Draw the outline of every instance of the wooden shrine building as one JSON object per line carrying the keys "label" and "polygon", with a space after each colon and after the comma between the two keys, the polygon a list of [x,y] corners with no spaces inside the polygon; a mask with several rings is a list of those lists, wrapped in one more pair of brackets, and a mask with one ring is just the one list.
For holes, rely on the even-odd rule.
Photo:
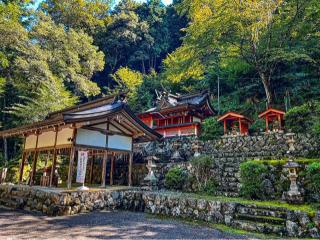
{"label": "wooden shrine building", "polygon": [[280,131],[284,129],[284,120],[285,112],[283,111],[272,108],[270,108],[260,114],[259,113],[259,118],[265,118],[266,126],[266,132],[273,131]]}
{"label": "wooden shrine building", "polygon": [[203,92],[194,94],[184,95],[174,95],[166,92],[160,93],[157,92],[157,99],[156,106],[142,113],[138,114],[138,117],[147,125],[165,137],[199,135],[201,122],[206,118],[215,114],[215,111],[210,104],[208,91],[203,91]]}
{"label": "wooden shrine building", "polygon": [[[68,166],[68,173],[60,173],[68,176],[60,176],[66,179],[67,187],[70,188],[74,178],[74,171],[76,164],[77,151],[83,150],[88,151],[89,155],[92,159],[91,164],[92,169],[95,158],[100,158],[101,162],[99,167],[101,174],[101,185],[103,188],[106,184],[106,166],[110,161],[110,185],[113,185],[113,172],[115,160],[120,157],[124,158],[128,163],[128,185],[132,185],[133,141],[148,141],[159,140],[162,136],[158,133],[147,126],[132,112],[121,95],[110,96],[52,113],[44,120],[36,123],[7,130],[0,132],[0,137],[23,136],[24,140],[24,144],[20,169],[19,182],[22,184],[25,164],[31,162],[31,168],[29,180],[30,185],[36,184],[35,177],[37,173],[37,160],[41,161],[44,155],[45,163],[51,162],[50,170],[46,176],[42,176],[42,184],[46,186],[52,186],[57,185],[55,177],[57,161],[66,161]],[[92,178],[92,171],[89,176]]]}
{"label": "wooden shrine building", "polygon": [[223,121],[224,129],[224,134],[227,135],[247,135],[249,130],[249,126],[252,124],[252,120],[245,116],[234,112],[229,112],[219,117],[218,122]]}

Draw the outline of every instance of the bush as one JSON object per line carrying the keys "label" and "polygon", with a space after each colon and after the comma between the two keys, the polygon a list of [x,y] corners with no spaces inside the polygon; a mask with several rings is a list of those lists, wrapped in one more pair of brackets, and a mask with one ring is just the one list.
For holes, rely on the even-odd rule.
{"label": "bush", "polygon": [[261,119],[258,119],[258,117],[254,118],[258,120],[255,120],[253,124],[250,126],[249,131],[251,133],[257,133],[262,132],[266,129],[266,125],[265,120]]}
{"label": "bush", "polygon": [[165,187],[169,189],[180,190],[182,189],[187,179],[187,175],[185,171],[185,170],[180,167],[174,167],[170,169],[169,170],[165,176]]}
{"label": "bush", "polygon": [[190,162],[192,167],[191,170],[191,174],[194,176],[195,180],[196,187],[198,192],[202,192],[210,194],[214,193],[216,189],[216,183],[212,177],[211,174],[211,170],[213,163],[213,161],[211,157],[204,155],[201,156],[193,158]]}
{"label": "bush", "polygon": [[320,102],[309,102],[299,106],[295,107],[291,109],[287,112],[285,116],[286,122],[286,129],[290,129],[294,132],[299,133],[307,133],[305,132],[311,133],[320,129],[318,125],[319,123],[320,114],[320,110],[318,106]]}
{"label": "bush", "polygon": [[240,165],[240,181],[241,185],[240,192],[241,196],[252,199],[260,199],[264,198],[263,182],[264,178],[268,171],[268,168],[262,163],[260,163],[256,161],[247,161],[249,162],[245,162]]}
{"label": "bush", "polygon": [[202,127],[201,138],[204,140],[212,140],[223,135],[223,129],[222,125],[218,122],[216,118],[212,117],[211,118],[204,119],[206,120],[202,123]]}
{"label": "bush", "polygon": [[320,162],[315,162],[307,166],[305,173],[305,179],[306,189],[308,192],[309,193],[316,194],[320,194]]}

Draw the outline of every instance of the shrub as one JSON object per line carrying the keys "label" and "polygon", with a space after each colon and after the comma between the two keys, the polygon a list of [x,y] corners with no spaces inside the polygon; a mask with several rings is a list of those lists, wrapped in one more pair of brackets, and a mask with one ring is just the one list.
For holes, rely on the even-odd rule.
{"label": "shrub", "polygon": [[249,162],[245,162],[240,165],[240,181],[241,183],[240,194],[244,197],[252,199],[260,199],[264,197],[264,193],[263,188],[263,183],[264,177],[266,174],[268,170],[266,166],[262,163],[260,163],[256,161],[247,161]]}
{"label": "shrub", "polygon": [[223,135],[223,129],[222,125],[218,122],[216,118],[212,117],[211,118],[204,119],[206,120],[202,123],[202,127],[201,138],[204,140],[210,140],[215,139],[220,136]]}
{"label": "shrub", "polygon": [[255,120],[253,124],[250,126],[249,131],[250,133],[254,133],[254,132],[258,133],[259,132],[263,132],[265,130],[266,126],[265,120],[261,119],[258,119],[258,117],[254,118],[258,120]]}
{"label": "shrub", "polygon": [[307,166],[305,173],[305,180],[306,188],[309,193],[316,194],[320,194],[320,162],[315,162]]}
{"label": "shrub", "polygon": [[169,189],[180,190],[182,189],[186,181],[187,177],[185,170],[180,167],[174,167],[170,169],[169,170],[165,176],[165,187]]}
{"label": "shrub", "polygon": [[320,113],[319,115],[320,110],[318,106],[316,106],[320,104],[317,102],[309,102],[300,106],[294,107],[287,112],[285,117],[286,121],[286,128],[298,133],[303,133],[307,132],[311,133],[320,129],[318,129],[319,119]]}
{"label": "shrub", "polygon": [[212,158],[208,156],[204,155],[201,156],[197,157],[196,157],[191,160],[190,163],[192,167],[191,170],[191,174],[194,176],[197,189],[198,192],[204,192],[209,194],[213,194],[214,193],[216,188],[216,184],[214,180],[211,175],[211,170],[213,162]]}

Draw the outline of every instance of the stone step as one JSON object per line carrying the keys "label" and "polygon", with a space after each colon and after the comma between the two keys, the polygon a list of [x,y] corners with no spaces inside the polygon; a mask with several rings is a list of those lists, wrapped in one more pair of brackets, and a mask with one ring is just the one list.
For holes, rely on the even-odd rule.
{"label": "stone step", "polygon": [[272,210],[260,208],[251,208],[244,206],[238,206],[237,209],[237,213],[241,214],[245,214],[255,216],[259,216],[274,217],[279,218],[286,219],[287,215],[286,212],[279,210]]}
{"label": "stone step", "polygon": [[275,234],[283,236],[286,232],[285,230],[285,226],[278,225],[274,225],[269,223],[259,223],[247,220],[233,220],[232,225],[231,223],[232,227],[233,227],[248,231],[252,231],[261,233],[266,234]]}
{"label": "stone step", "polygon": [[269,216],[259,216],[247,214],[236,214],[235,217],[235,219],[240,220],[245,220],[262,223],[268,223],[275,225],[279,225],[283,226],[286,220],[282,218],[280,218]]}

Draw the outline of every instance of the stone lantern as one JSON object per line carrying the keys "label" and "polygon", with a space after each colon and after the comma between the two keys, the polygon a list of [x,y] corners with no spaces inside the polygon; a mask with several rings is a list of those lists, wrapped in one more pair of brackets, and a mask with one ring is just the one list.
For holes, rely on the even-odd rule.
{"label": "stone lantern", "polygon": [[181,146],[181,144],[179,140],[175,141],[174,141],[172,145],[173,145],[174,152],[171,158],[171,161],[174,162],[178,162],[183,160],[183,158],[182,158],[179,150]]}
{"label": "stone lantern", "polygon": [[284,165],[284,168],[287,168],[289,172],[288,176],[290,180],[290,188],[288,192],[284,192],[283,195],[283,199],[290,203],[302,203],[303,201],[303,197],[297,186],[297,180],[298,176],[297,172],[300,167],[300,165],[293,160],[293,154],[292,154],[295,150],[294,144],[295,142],[293,133],[289,133],[285,135],[288,137],[287,142],[289,146],[288,152],[289,158],[288,162]]}
{"label": "stone lantern", "polygon": [[152,155],[153,156],[149,156],[145,159],[147,159],[148,163],[146,166],[148,170],[148,174],[147,175],[144,179],[149,190],[156,190],[157,188],[157,184],[158,180],[154,173],[154,171],[156,168],[155,160],[156,162],[158,159],[157,157]]}
{"label": "stone lantern", "polygon": [[200,142],[199,140],[195,140],[192,144],[192,149],[194,152],[194,157],[198,157],[202,154],[200,152],[202,149],[202,145],[201,147]]}
{"label": "stone lantern", "polygon": [[289,159],[289,161],[283,166],[288,169],[289,173],[288,176],[290,180],[290,188],[288,192],[284,193],[284,198],[287,202],[294,203],[302,203],[303,201],[303,197],[298,188],[297,184],[297,180],[298,176],[297,172],[300,167],[300,165],[292,160],[293,159]]}

